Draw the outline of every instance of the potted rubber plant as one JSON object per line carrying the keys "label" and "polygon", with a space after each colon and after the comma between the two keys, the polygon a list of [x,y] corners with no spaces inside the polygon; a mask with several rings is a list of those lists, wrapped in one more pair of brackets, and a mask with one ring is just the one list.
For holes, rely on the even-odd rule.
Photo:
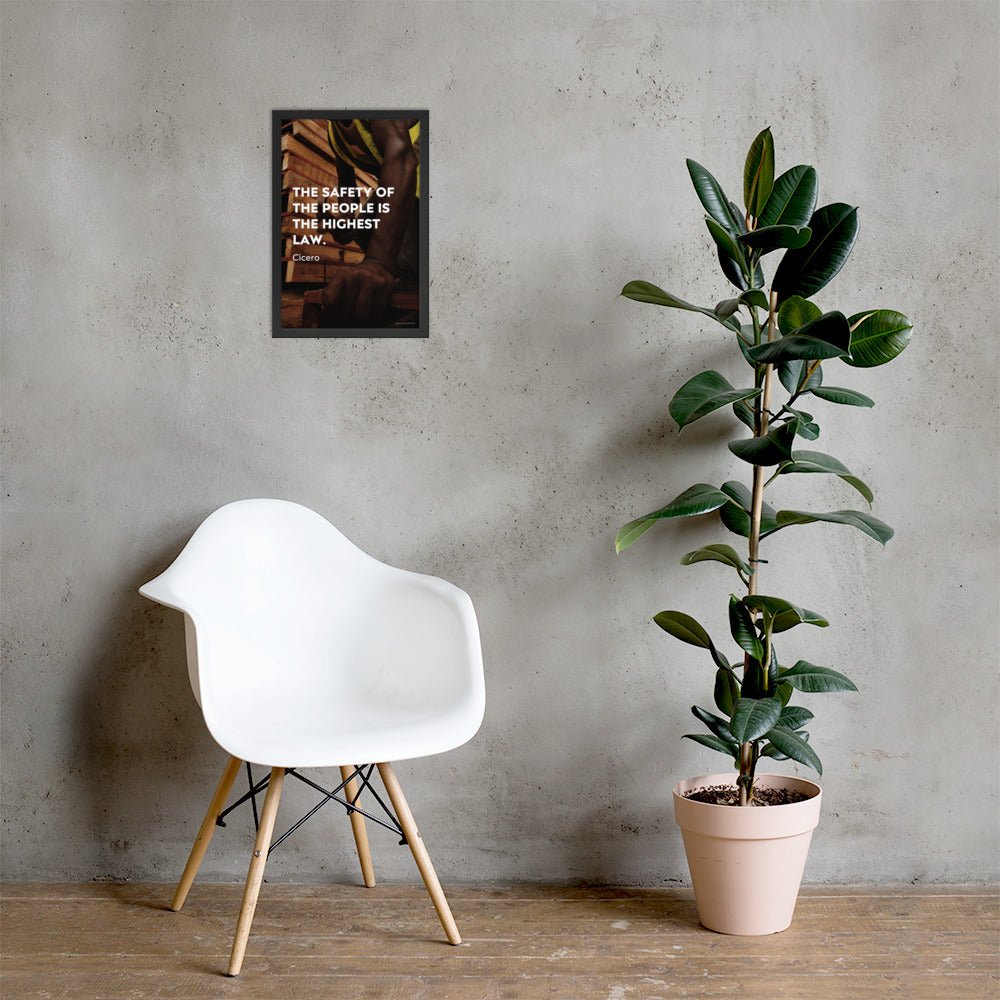
{"label": "potted rubber plant", "polygon": [[[912,326],[903,314],[883,307],[844,314],[816,298],[847,262],[858,233],[857,208],[839,202],[817,207],[818,181],[815,168],[800,164],[776,176],[772,133],[766,128],[753,140],[744,164],[742,210],[732,203],[709,171],[689,158],[687,164],[722,275],[736,290],[714,306],[696,306],[646,281],[629,281],[621,294],[632,300],[695,313],[718,325],[732,344],[734,363],[746,374],[735,386],[717,370],[702,371],[683,383],[673,395],[668,411],[680,429],[727,407],[738,435],[727,446],[741,476],[718,485],[696,482],[664,506],[623,526],[615,539],[619,554],[660,521],[712,514],[745,550],[721,540],[698,548],[682,557],[681,564],[720,563],[731,575],[727,595],[729,628],[737,659],[718,645],[696,619],[682,610],[662,610],[653,621],[674,638],[703,650],[711,665],[711,709],[695,705],[691,710],[705,730],[685,736],[731,759],[733,771],[681,781],[674,789],[675,817],[683,832],[701,922],[712,929],[735,934],[773,933],[790,925],[812,831],[819,819],[820,786],[801,777],[759,774],[761,760],[791,760],[822,774],[821,760],[807,733],[813,712],[796,702],[796,695],[857,690],[845,673],[801,659],[785,665],[778,656],[782,633],[797,627],[827,627],[827,619],[775,590],[781,579],[781,567],[764,559],[766,540],[779,531],[822,521],[857,529],[884,546],[893,530],[870,513],[873,491],[840,460],[814,447],[825,407],[871,408],[875,401],[856,390],[826,381],[831,368],[873,368],[894,360],[909,343]],[[818,512],[783,508],[769,502],[789,476],[816,475],[836,476],[864,506]],[[777,259],[769,284],[763,268]]]}

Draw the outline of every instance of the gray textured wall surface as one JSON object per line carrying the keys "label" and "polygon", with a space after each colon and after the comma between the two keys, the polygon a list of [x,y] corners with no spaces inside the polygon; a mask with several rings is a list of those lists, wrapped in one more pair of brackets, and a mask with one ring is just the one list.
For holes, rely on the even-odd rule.
{"label": "gray textured wall surface", "polygon": [[[656,531],[616,558],[615,529],[694,483],[743,475],[724,447],[733,423],[725,411],[678,435],[665,406],[682,381],[705,367],[742,377],[715,324],[624,300],[617,293],[633,277],[653,281],[695,302],[727,296],[683,162],[690,155],[738,194],[746,146],[765,124],[774,128],[779,170],[804,161],[818,166],[822,199],[860,205],[861,237],[848,267],[817,299],[828,308],[898,307],[916,324],[912,346],[887,370],[839,370],[836,380],[876,397],[876,409],[827,412],[821,443],[876,489],[875,513],[898,531],[886,549],[850,529],[823,524],[782,532],[770,547],[767,586],[827,614],[833,626],[790,641],[792,652],[853,675],[863,694],[804,698],[818,714],[812,737],[825,762],[824,811],[805,877],[813,882],[994,880],[997,861],[997,564],[998,10],[995,3],[29,3],[3,3],[3,874],[12,879],[175,878],[223,764],[186,685],[181,616],[140,599],[136,588],[167,565],[205,515],[232,498],[275,495],[311,505],[377,558],[452,579],[474,597],[487,668],[488,712],[479,737],[455,753],[398,767],[443,880],[604,880],[655,884],[687,877],[669,794],[675,780],[725,765],[680,735],[693,727],[688,706],[710,699],[706,658],[660,633],[651,615],[676,606],[724,635],[727,579],[721,569],[677,565],[685,550],[727,537],[706,519]],[[431,335],[427,341],[270,339],[270,111],[278,107],[430,108]],[[357,878],[347,819],[317,817],[268,866],[273,879]],[[215,837],[204,876],[242,879],[251,833],[237,821]],[[826,509],[853,504],[841,484],[804,476],[785,496]],[[373,835],[379,876],[414,880],[412,863],[389,836]]]}

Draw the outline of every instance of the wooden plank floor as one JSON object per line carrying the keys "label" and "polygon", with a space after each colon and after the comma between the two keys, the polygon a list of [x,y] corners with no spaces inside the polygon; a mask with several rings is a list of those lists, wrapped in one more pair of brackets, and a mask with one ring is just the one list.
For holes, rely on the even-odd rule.
{"label": "wooden plank floor", "polygon": [[247,998],[251,1000],[541,1000],[650,1000],[696,998],[827,1000],[996,1000],[1000,997],[998,893],[983,888],[857,889],[803,889],[791,930],[763,938],[733,938],[700,928],[690,890],[528,887],[446,889],[465,942],[459,948],[448,945],[423,887],[264,885],[241,978],[224,977],[242,886],[196,883],[181,913],[168,911],[172,885],[90,883],[81,885],[10,884],[0,890],[3,973],[0,994],[5,1000],[48,998],[115,1000],[155,998]]}

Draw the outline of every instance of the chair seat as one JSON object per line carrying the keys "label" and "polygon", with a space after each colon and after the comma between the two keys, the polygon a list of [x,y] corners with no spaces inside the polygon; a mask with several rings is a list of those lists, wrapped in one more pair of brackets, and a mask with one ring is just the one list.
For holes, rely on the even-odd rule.
{"label": "chair seat", "polygon": [[403,760],[445,752],[466,742],[479,726],[479,714],[470,707],[456,704],[443,712],[438,706],[372,701],[334,692],[327,698],[317,697],[315,691],[287,687],[268,692],[252,686],[228,694],[230,710],[224,719],[216,719],[208,712],[205,719],[214,738],[229,754],[251,762],[284,767],[326,767]]}

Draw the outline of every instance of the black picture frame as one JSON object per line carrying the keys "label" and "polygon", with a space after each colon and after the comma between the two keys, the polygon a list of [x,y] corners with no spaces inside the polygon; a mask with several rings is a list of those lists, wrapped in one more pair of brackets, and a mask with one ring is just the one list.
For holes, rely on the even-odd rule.
{"label": "black picture frame", "polygon": [[[280,109],[272,111],[272,338],[428,338],[429,290],[429,114],[427,110]],[[394,215],[404,234],[394,241],[401,246],[392,263],[396,279],[386,314],[360,322],[357,313],[365,313],[366,303],[359,294],[357,312],[349,311],[341,323],[330,300],[347,275],[337,269],[352,267],[366,260],[368,241],[390,231]],[[401,189],[378,181],[393,174],[392,152],[386,159],[378,141],[388,130],[404,128],[419,164],[416,195],[396,193]],[[323,290],[330,287],[325,304]],[[351,292],[342,296],[352,302]]]}

